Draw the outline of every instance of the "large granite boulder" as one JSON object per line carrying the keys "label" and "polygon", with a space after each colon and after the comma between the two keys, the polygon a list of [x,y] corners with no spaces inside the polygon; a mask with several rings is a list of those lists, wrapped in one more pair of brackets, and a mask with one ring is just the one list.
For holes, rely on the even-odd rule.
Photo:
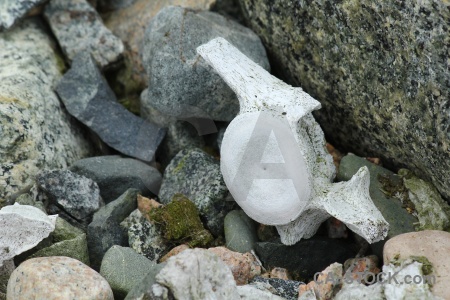
{"label": "large granite boulder", "polygon": [[65,168],[73,162],[83,157],[90,155],[92,150],[78,126],[62,106],[53,90],[54,85],[59,79],[64,65],[53,49],[54,45],[50,39],[44,32],[41,25],[35,19],[20,24],[10,31],[0,34],[0,164],[0,207],[13,201],[11,196],[33,183],[35,174],[43,168],[54,169]]}
{"label": "large granite boulder", "polygon": [[448,53],[450,42],[450,13],[448,1],[433,0],[429,1],[333,1],[329,0],[301,1],[284,0],[267,2],[263,0],[239,0],[246,19],[253,30],[260,36],[272,59],[272,64],[291,84],[298,85],[322,103],[323,107],[316,115],[326,134],[335,144],[359,154],[379,156],[391,166],[404,165],[425,179],[430,179],[446,198],[450,200],[450,162],[449,139],[450,109],[450,79]]}

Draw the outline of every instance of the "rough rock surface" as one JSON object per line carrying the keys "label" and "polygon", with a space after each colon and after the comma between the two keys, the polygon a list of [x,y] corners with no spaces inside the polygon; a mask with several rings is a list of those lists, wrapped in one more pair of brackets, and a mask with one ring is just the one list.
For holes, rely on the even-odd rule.
{"label": "rough rock surface", "polygon": [[169,248],[167,241],[163,238],[163,234],[158,226],[150,222],[145,218],[139,210],[134,210],[121,224],[122,227],[126,228],[128,235],[128,242],[130,247],[135,251],[152,261],[157,261],[160,257],[166,253]]}
{"label": "rough rock surface", "polygon": [[32,248],[49,235],[55,228],[55,224],[57,216],[48,216],[39,209],[32,206],[22,205],[16,203],[16,204],[4,207],[0,211],[0,268],[3,264],[3,262],[11,259],[15,256],[23,252]]}
{"label": "rough rock surface", "polygon": [[251,285],[258,287],[260,283],[269,284],[274,290],[273,292],[277,295],[287,300],[297,300],[298,296],[298,292],[299,286],[302,282],[291,280],[285,280],[277,278],[272,278],[256,277],[251,281]]}
{"label": "rough rock surface", "polygon": [[[154,299],[155,293],[153,287],[156,283],[156,276],[159,272],[166,264],[156,264],[149,268],[147,275],[130,290],[125,299],[126,300],[135,300]],[[167,300],[163,298],[163,299],[157,298],[154,300]]]}
{"label": "rough rock surface", "polygon": [[272,3],[262,0],[239,0],[247,22],[261,38],[279,72],[285,76],[289,83],[298,85],[322,103],[323,108],[315,114],[326,135],[331,138],[336,146],[340,146],[361,155],[371,155],[391,164],[406,166],[414,172],[430,179],[446,198],[450,200],[450,156],[449,145],[450,80],[448,50],[450,44],[449,27],[450,14],[448,1],[420,1],[398,2],[386,0],[374,2],[369,0],[353,1],[333,1],[329,0],[301,1],[282,0]]}
{"label": "rough rock surface", "polygon": [[100,193],[105,202],[108,203],[116,199],[121,195],[129,188],[135,188],[139,190],[141,195],[147,196],[152,195],[158,195],[162,177],[158,170],[138,160],[134,159],[121,157],[117,155],[110,156],[104,156],[92,157],[80,160],[74,163],[70,168],[71,171],[91,179],[97,183],[100,189]]}
{"label": "rough rock surface", "polygon": [[75,299],[84,299],[113,300],[113,294],[108,282],[92,269],[77,260],[67,257],[56,256],[50,257],[34,258],[26,261],[19,266],[13,273],[8,283],[7,296],[7,300],[32,299],[66,300]]}
{"label": "rough rock surface", "polygon": [[5,30],[3,29],[8,29],[13,26],[15,22],[23,17],[31,10],[37,6],[43,3],[48,0],[4,0],[0,2],[0,31]]}
{"label": "rough rock surface", "polygon": [[261,290],[253,286],[249,285],[244,285],[242,286],[238,286],[237,289],[240,296],[240,299],[251,300],[284,300],[285,298],[280,297],[271,293],[270,292]]}
{"label": "rough rock surface", "polygon": [[124,46],[121,40],[115,36],[104,26],[100,17],[94,8],[86,0],[52,0],[46,7],[44,14],[63,51],[71,62],[79,52],[85,52],[90,53],[98,64],[103,67],[118,60],[124,49]]}
{"label": "rough rock surface", "polygon": [[138,191],[135,189],[129,189],[117,199],[109,203],[94,214],[93,221],[88,225],[87,236],[90,258],[93,269],[99,269],[103,256],[112,245],[128,246],[128,238],[126,229],[119,224],[137,207],[136,199]]}
{"label": "rough rock surface", "polygon": [[47,170],[38,173],[36,177],[36,184],[39,190],[38,198],[43,199],[51,203],[61,209],[77,221],[88,224],[91,221],[93,213],[105,204],[100,196],[100,191],[97,184],[90,179],[67,170]]}
{"label": "rough rock surface", "polygon": [[431,289],[434,295],[447,299],[450,294],[450,287],[448,283],[450,279],[450,258],[448,254],[450,247],[450,233],[442,231],[432,230],[423,230],[425,231],[413,232],[400,235],[390,240],[385,244],[383,256],[384,264],[387,265],[392,259],[405,259],[417,257],[425,257],[432,266],[432,272],[431,274],[435,276],[436,280]]}
{"label": "rough rock surface", "polygon": [[125,46],[124,57],[125,66],[117,75],[114,91],[120,96],[125,97],[139,103],[139,95],[142,90],[147,87],[148,79],[145,70],[143,66],[139,48],[144,38],[145,29],[152,18],[164,7],[171,5],[178,5],[195,9],[208,9],[215,0],[136,0],[132,5],[115,10],[105,17],[105,25],[117,36],[122,40]]}
{"label": "rough rock surface", "polygon": [[48,36],[44,32],[41,25],[35,18],[24,22],[7,32],[0,34],[0,159],[0,206],[4,206],[6,202],[11,203],[11,196],[33,183],[35,174],[43,168],[65,168],[76,160],[91,154],[91,148],[72,118],[64,110],[53,90],[54,85],[61,75],[61,60],[52,49],[53,44]]}
{"label": "rough rock surface", "polygon": [[163,179],[159,196],[162,203],[166,204],[170,202],[175,194],[180,193],[184,195],[195,203],[200,212],[201,217],[205,218],[208,229],[216,236],[222,233],[223,227],[223,220],[233,203],[224,201],[228,194],[228,190],[223,180],[220,170],[219,162],[209,155],[199,149],[187,149],[179,152],[171,162],[164,172]]}
{"label": "rough rock surface", "polygon": [[236,284],[229,268],[222,262],[220,258],[210,251],[198,248],[196,249],[188,249],[173,257],[168,260],[166,265],[159,273],[156,277],[156,281],[160,284],[169,288],[176,299],[239,299],[239,295],[236,288]]}
{"label": "rough rock surface", "polygon": [[149,270],[156,264],[137,253],[133,249],[126,247],[116,246],[113,246],[106,252],[101,264],[100,273],[109,283],[113,291],[114,295],[117,299],[123,299],[134,286],[148,274]]}
{"label": "rough rock surface", "polygon": [[164,136],[165,130],[134,115],[118,103],[114,94],[101,74],[90,54],[86,53],[81,53],[74,58],[71,69],[66,73],[56,88],[57,93],[61,98],[70,113],[96,133],[107,144],[121,153],[147,161],[151,161],[157,148]]}
{"label": "rough rock surface", "polygon": [[237,114],[239,107],[237,99],[234,93],[226,84],[196,52],[197,47],[219,36],[224,37],[249,57],[266,69],[270,69],[265,50],[258,37],[250,30],[213,12],[191,10],[179,7],[165,7],[150,22],[146,30],[142,50],[143,63],[149,77],[148,91],[142,94],[141,105],[145,106],[149,103],[162,113],[180,118],[206,118],[223,121],[229,121]]}

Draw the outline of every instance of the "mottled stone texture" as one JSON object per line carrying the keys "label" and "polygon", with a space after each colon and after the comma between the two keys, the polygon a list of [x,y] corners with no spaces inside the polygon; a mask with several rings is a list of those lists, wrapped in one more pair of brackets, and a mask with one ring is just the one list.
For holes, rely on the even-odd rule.
{"label": "mottled stone texture", "polygon": [[449,150],[450,78],[448,52],[450,42],[449,25],[450,17],[449,2],[436,0],[428,1],[334,1],[326,0],[304,1],[288,1],[240,0],[246,20],[262,39],[272,59],[273,67],[291,83],[301,86],[324,106],[316,115],[326,134],[338,145],[357,153],[382,157],[385,162],[394,166],[406,165],[416,173],[432,181],[446,198],[450,198],[450,154]]}
{"label": "mottled stone texture", "polygon": [[35,7],[45,2],[47,0],[2,0],[0,3],[0,31],[5,30],[3,29],[8,29],[13,26],[15,22],[22,18]]}
{"label": "mottled stone texture", "polygon": [[78,127],[64,109],[53,91],[53,87],[60,76],[62,65],[61,60],[52,49],[54,45],[36,20],[31,20],[22,23],[10,31],[0,34],[0,203],[0,207],[12,201],[7,201],[11,195],[32,184],[36,173],[42,168],[58,169],[65,168],[75,161],[92,153],[91,148]]}

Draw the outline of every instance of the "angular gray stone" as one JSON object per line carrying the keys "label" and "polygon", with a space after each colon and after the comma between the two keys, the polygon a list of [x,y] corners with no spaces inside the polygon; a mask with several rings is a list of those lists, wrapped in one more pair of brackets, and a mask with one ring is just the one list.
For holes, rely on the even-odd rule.
{"label": "angular gray stone", "polygon": [[164,136],[165,130],[134,115],[118,103],[113,92],[106,81],[102,76],[95,63],[88,53],[81,53],[73,59],[72,67],[64,76],[57,86],[56,90],[69,112],[96,133],[108,145],[122,153],[145,161],[151,161],[157,148]]}
{"label": "angular gray stone", "polygon": [[130,248],[114,245],[106,252],[101,263],[100,274],[107,280],[113,291],[115,299],[123,299],[134,286],[138,283],[153,269],[156,264],[147,259]]}
{"label": "angular gray stone", "polygon": [[100,191],[97,184],[90,179],[67,170],[46,170],[37,174],[36,179],[36,184],[38,188],[38,193],[37,197],[42,200],[45,199],[44,203],[48,202],[56,206],[62,210],[77,221],[83,224],[89,224],[92,219],[92,215],[105,204],[100,196]]}
{"label": "angular gray stone", "polygon": [[167,263],[162,263],[158,264],[152,266],[148,271],[147,275],[142,279],[142,281],[135,285],[126,296],[125,300],[133,300],[154,299],[151,297],[155,297],[153,289],[153,285],[156,284],[156,276],[162,269]]}
{"label": "angular gray stone", "polygon": [[180,118],[196,117],[224,121],[228,121],[235,117],[239,109],[237,99],[234,93],[226,84],[196,52],[197,47],[218,36],[224,37],[238,48],[245,54],[266,69],[270,69],[265,50],[258,37],[249,29],[216,13],[205,11],[197,11],[174,6],[164,8],[151,20],[146,30],[142,50],[143,64],[149,78],[149,89],[141,96],[141,106],[151,105],[162,113]]}
{"label": "angular gray stone", "polygon": [[121,226],[127,229],[128,235],[128,241],[130,248],[152,261],[156,262],[161,257],[170,249],[168,243],[163,239],[163,234],[156,224],[149,222],[137,208],[121,224]]}
{"label": "angular gray stone", "polygon": [[11,260],[4,261],[2,266],[0,268],[0,300],[1,298],[1,294],[5,294],[6,297],[6,294],[8,281],[11,275],[15,268],[14,262],[11,258]]}
{"label": "angular gray stone", "polygon": [[223,221],[226,214],[232,207],[234,203],[230,201],[225,201],[229,192],[223,180],[220,170],[219,162],[211,156],[199,149],[194,148],[180,151],[172,160],[165,170],[159,196],[161,203],[168,204],[176,193],[181,193],[195,203],[200,212],[200,215],[206,220],[206,224],[211,233],[217,236],[223,232]]}
{"label": "angular gray stone", "polygon": [[80,160],[74,163],[70,168],[71,171],[91,179],[97,183],[100,189],[100,193],[105,202],[108,203],[116,199],[129,188],[133,188],[138,189],[143,196],[158,195],[162,178],[158,170],[138,160],[134,159],[121,157],[117,155],[105,156],[92,157]]}
{"label": "angular gray stone", "polygon": [[244,211],[240,210],[234,210],[229,212],[226,216],[224,220],[224,230],[226,243],[226,247],[231,250],[242,253],[251,252],[249,251],[254,250],[254,245],[258,240],[256,229],[256,224],[251,218],[246,215]]}
{"label": "angular gray stone", "polygon": [[38,250],[26,258],[27,259],[38,257],[57,256],[61,256],[70,257],[78,260],[89,266],[90,265],[86,234],[81,230],[73,226],[62,218],[58,217],[55,226],[55,231],[50,234],[52,243],[51,245]]}
{"label": "angular gray stone", "polygon": [[302,282],[291,280],[285,280],[277,278],[266,278],[257,276],[253,279],[250,284],[255,286],[259,283],[263,283],[268,284],[275,289],[275,294],[287,300],[298,300],[299,288],[300,284],[304,284]]}
{"label": "angular gray stone", "polygon": [[29,12],[34,8],[48,0],[2,0],[0,3],[0,31],[8,29],[14,25],[17,21],[25,16]]}
{"label": "angular gray stone", "polygon": [[285,298],[280,297],[269,292],[270,291],[261,290],[251,285],[244,285],[242,286],[238,286],[237,289],[240,296],[240,299],[251,300],[284,300]]}
{"label": "angular gray stone", "polygon": [[166,265],[156,276],[157,283],[169,288],[176,299],[240,299],[232,273],[226,264],[215,254],[205,249],[198,248],[194,249],[188,249],[175,256],[169,258]]}
{"label": "angular gray stone", "polygon": [[339,181],[347,181],[358,171],[360,167],[366,166],[370,174],[370,179],[369,194],[375,205],[389,224],[389,229],[387,237],[382,241],[369,245],[377,256],[382,257],[382,250],[385,242],[391,238],[402,233],[411,232],[415,231],[414,223],[419,222],[416,217],[408,213],[399,199],[390,196],[382,191],[388,189],[384,185],[387,183],[394,185],[402,184],[402,179],[390,171],[380,166],[374,164],[363,158],[353,155],[347,155],[341,160],[338,172],[336,178]]}
{"label": "angular gray stone", "polygon": [[290,84],[299,85],[322,104],[322,109],[314,113],[326,134],[334,145],[363,156],[381,157],[384,162],[392,165],[406,167],[423,178],[431,181],[446,198],[450,200],[450,154],[448,141],[450,136],[450,80],[448,50],[450,46],[449,31],[450,16],[447,1],[345,1],[316,0],[312,1],[277,1],[268,5],[266,0],[239,0],[246,20],[253,30],[260,36],[280,74],[284,76]]}
{"label": "angular gray stone", "polygon": [[53,43],[43,29],[43,25],[36,19],[30,19],[23,22],[8,32],[0,33],[0,169],[0,207],[7,203],[12,204],[12,199],[28,187],[32,186],[36,173],[44,168],[51,169],[58,169],[65,168],[76,160],[91,155],[92,149],[79,127],[64,109],[53,91],[53,87],[61,75],[61,60],[53,50]]}
{"label": "angular gray stone", "polygon": [[87,232],[87,239],[91,264],[94,269],[99,269],[102,259],[107,250],[114,245],[128,246],[128,237],[126,229],[119,225],[131,212],[137,208],[137,198],[138,190],[134,189],[129,189],[117,199],[109,203],[94,214],[93,221],[89,224]]}
{"label": "angular gray stone", "polygon": [[98,64],[103,67],[118,60],[124,50],[124,46],[121,40],[112,34],[110,30],[103,25],[101,18],[93,7],[86,0],[51,0],[46,7],[44,14],[63,51],[71,62],[79,52],[83,52],[90,53]]}

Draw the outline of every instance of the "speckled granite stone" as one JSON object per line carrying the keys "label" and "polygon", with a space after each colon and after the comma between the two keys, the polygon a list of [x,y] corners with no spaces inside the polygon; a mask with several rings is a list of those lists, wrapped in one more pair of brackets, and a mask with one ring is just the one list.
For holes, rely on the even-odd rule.
{"label": "speckled granite stone", "polygon": [[[152,18],[163,8],[169,5],[178,5],[195,9],[208,9],[216,0],[136,0],[133,4],[113,11],[109,14],[105,16],[105,25],[117,36],[122,40],[125,46],[124,57],[125,66],[117,75],[114,89],[119,97],[126,97],[132,101],[136,101],[139,107],[139,95],[142,90],[147,87],[148,79],[143,66],[139,48],[144,36],[145,29]],[[98,4],[100,5],[108,0],[103,0]],[[111,2],[125,2],[123,0]]]}
{"label": "speckled granite stone", "polygon": [[0,3],[0,31],[5,30],[3,29],[8,29],[13,26],[16,22],[18,20],[25,16],[28,12],[37,6],[47,1],[48,0],[2,0]]}
{"label": "speckled granite stone", "polygon": [[104,26],[100,17],[96,11],[89,3],[84,0],[52,0],[46,7],[44,14],[60,44],[63,51],[70,61],[81,51],[90,53],[99,64],[103,67],[118,60],[124,50],[124,46],[121,40],[115,36]]}
{"label": "speckled granite stone", "polygon": [[221,121],[229,121],[234,118],[239,110],[238,102],[235,94],[220,76],[195,52],[197,47],[219,36],[225,38],[245,54],[265,69],[270,69],[265,50],[259,38],[249,29],[216,13],[205,11],[199,11],[173,6],[162,9],[149,23],[146,31],[141,50],[143,64],[149,78],[148,91],[141,95],[141,107],[151,105],[162,113],[179,118],[206,118]]}
{"label": "speckled granite stone", "polygon": [[52,42],[42,30],[37,20],[31,20],[20,24],[15,28],[7,32],[0,34],[0,163],[0,207],[4,205],[11,195],[32,184],[36,173],[43,168],[65,168],[73,162],[92,153],[91,148],[83,136],[78,126],[66,112],[53,91],[54,84],[60,77],[62,62],[52,49]]}
{"label": "speckled granite stone", "polygon": [[79,261],[68,257],[58,256],[50,257],[34,258],[26,261],[19,266],[12,274],[7,287],[7,300],[32,299],[62,300],[77,299],[104,299],[113,300],[113,294],[108,282],[92,269]]}
{"label": "speckled granite stone", "polygon": [[386,164],[404,165],[425,179],[430,179],[446,198],[450,200],[450,145],[449,141],[450,133],[450,63],[448,51],[450,44],[450,2],[437,0],[423,1],[372,1],[366,0],[356,1],[306,0],[292,1],[239,0],[247,20],[251,27],[261,38],[273,60],[273,66],[292,84],[299,85],[323,104],[323,108],[315,114],[328,137],[334,144],[361,155],[381,157]]}
{"label": "speckled granite stone", "polygon": [[209,155],[197,148],[180,151],[174,158],[165,170],[159,195],[161,203],[168,204],[172,199],[175,194],[180,193],[184,195],[196,205],[200,212],[201,217],[205,219],[207,227],[215,236],[220,235],[223,231],[223,223],[225,216],[231,209],[234,202],[230,202],[224,201],[229,193],[222,176],[220,169],[219,162]]}

